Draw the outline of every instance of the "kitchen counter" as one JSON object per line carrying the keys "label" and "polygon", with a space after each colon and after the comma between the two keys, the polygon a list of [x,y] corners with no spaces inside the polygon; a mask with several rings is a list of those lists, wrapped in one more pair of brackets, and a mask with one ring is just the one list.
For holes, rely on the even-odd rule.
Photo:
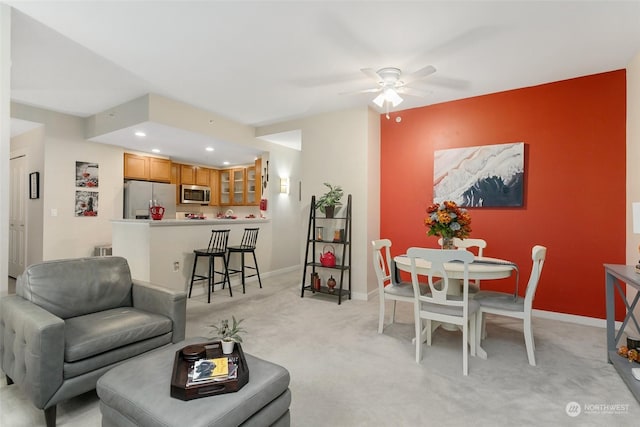
{"label": "kitchen counter", "polygon": [[[113,256],[121,256],[127,258],[133,279],[151,282],[164,287],[179,290],[188,290],[193,266],[194,250],[207,248],[212,229],[230,229],[228,245],[239,245],[245,228],[259,228],[256,250],[260,271],[266,273],[272,270],[272,220],[257,218],[218,219],[216,218],[203,220],[187,219],[169,219],[157,220],[133,219],[111,220]],[[194,295],[207,292],[205,282],[201,281],[194,284]],[[239,267],[240,257],[233,255],[230,260],[231,267]],[[206,273],[207,262],[198,262],[198,271],[202,274]],[[237,280],[236,276],[232,276],[232,286]]]}
{"label": "kitchen counter", "polygon": [[240,218],[234,219],[220,218],[208,218],[206,219],[164,219],[160,220],[142,219],[132,219],[112,220],[112,223],[126,223],[147,224],[153,227],[176,226],[209,225],[238,224],[247,225],[265,223],[271,222],[269,219],[257,218]]}

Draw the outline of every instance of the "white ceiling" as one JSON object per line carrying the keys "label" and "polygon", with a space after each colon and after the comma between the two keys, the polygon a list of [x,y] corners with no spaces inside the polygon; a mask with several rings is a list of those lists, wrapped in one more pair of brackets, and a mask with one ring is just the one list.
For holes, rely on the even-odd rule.
{"label": "white ceiling", "polygon": [[[72,2],[46,1],[8,1],[18,11],[12,15],[12,70],[11,97],[13,101],[86,117],[149,93],[156,93],[229,118],[243,124],[258,126],[335,110],[368,105],[377,110],[371,101],[376,94],[339,95],[371,87],[372,82],[359,69],[395,66],[408,74],[430,64],[438,70],[415,87],[428,91],[427,97],[407,96],[397,109],[406,109],[624,68],[640,50],[640,1],[539,1],[535,2],[507,1],[414,1],[410,2],[338,1],[142,1]],[[185,142],[172,145],[188,158],[199,159],[200,151],[189,152]],[[122,145],[130,143],[122,136]]]}

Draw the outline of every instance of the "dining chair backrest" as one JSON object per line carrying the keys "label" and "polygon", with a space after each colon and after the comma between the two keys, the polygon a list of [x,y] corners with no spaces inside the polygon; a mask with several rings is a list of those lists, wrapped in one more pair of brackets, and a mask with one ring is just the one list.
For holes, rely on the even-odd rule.
{"label": "dining chair backrest", "polygon": [[207,252],[212,253],[222,253],[226,252],[230,230],[212,230],[211,236],[208,245]]}
{"label": "dining chair backrest", "polygon": [[247,248],[255,248],[256,246],[259,228],[245,228],[240,247]]}
{"label": "dining chair backrest", "polygon": [[[414,294],[419,295],[420,301],[459,307],[464,306],[466,311],[466,301],[468,300],[469,286],[469,263],[473,262],[474,257],[471,252],[460,250],[448,250],[421,248],[409,248],[407,254],[411,262],[411,272],[412,282],[414,286]],[[457,280],[450,280],[444,264],[451,262],[461,262],[464,264],[463,283],[463,299],[456,298],[451,295],[456,293],[449,290],[449,286],[460,286]],[[427,275],[430,293],[422,294],[419,291],[419,283],[416,265],[416,259],[421,259],[431,264]]]}
{"label": "dining chair backrest", "polygon": [[532,248],[532,257],[533,265],[525,293],[525,310],[531,310],[536,291],[539,281],[546,257],[547,248],[541,245],[537,245]]}
{"label": "dining chair backrest", "polygon": [[390,251],[391,241],[388,239],[372,240],[373,254],[373,263],[378,282],[379,291],[384,293],[384,287],[388,284],[392,282],[392,273],[390,263]]}
{"label": "dining chair backrest", "polygon": [[[468,250],[471,248],[477,248],[477,256],[482,257],[483,255],[483,251],[487,246],[486,240],[477,238],[467,238],[463,239],[455,237],[453,241],[454,246],[458,249],[464,250]],[[438,243],[441,247],[442,243],[442,238],[439,238]]]}

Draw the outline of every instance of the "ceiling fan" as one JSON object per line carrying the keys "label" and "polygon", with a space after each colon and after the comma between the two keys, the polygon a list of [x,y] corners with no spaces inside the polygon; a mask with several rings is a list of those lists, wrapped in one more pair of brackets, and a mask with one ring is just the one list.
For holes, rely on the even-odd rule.
{"label": "ceiling fan", "polygon": [[401,69],[394,67],[388,67],[382,68],[376,71],[370,68],[364,68],[360,70],[377,83],[377,87],[349,93],[380,93],[372,100],[379,108],[386,107],[387,118],[389,118],[389,106],[396,107],[404,100],[399,94],[404,94],[418,96],[425,96],[428,92],[409,87],[409,85],[430,75],[436,71],[435,67],[430,65],[420,69],[413,73],[403,76]]}

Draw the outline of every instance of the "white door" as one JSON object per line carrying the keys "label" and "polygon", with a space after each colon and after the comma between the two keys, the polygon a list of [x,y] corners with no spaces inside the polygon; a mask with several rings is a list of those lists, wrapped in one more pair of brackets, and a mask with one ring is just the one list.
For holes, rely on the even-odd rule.
{"label": "white door", "polygon": [[27,194],[26,183],[26,156],[20,156],[10,159],[10,198],[9,257],[8,268],[9,276],[16,278],[25,270],[26,247],[25,221],[26,217],[25,206]]}

